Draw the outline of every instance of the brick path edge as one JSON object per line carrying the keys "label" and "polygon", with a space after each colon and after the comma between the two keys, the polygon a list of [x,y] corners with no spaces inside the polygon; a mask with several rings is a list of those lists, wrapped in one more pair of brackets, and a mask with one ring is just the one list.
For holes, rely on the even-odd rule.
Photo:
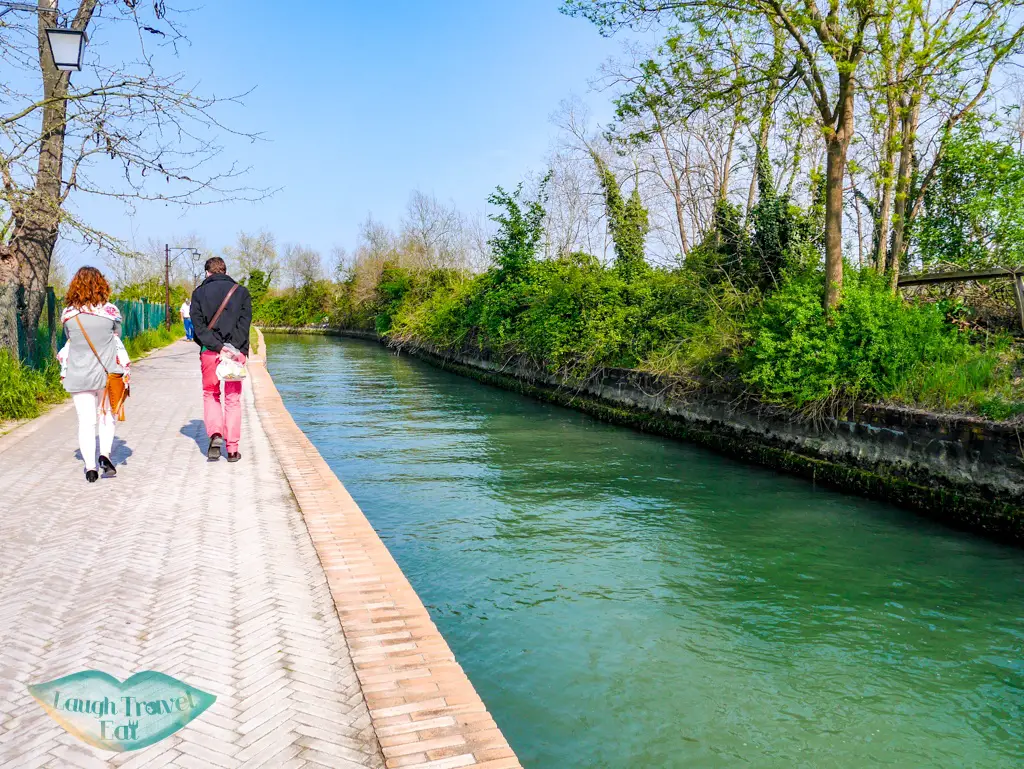
{"label": "brick path edge", "polygon": [[389,769],[457,769],[464,766],[480,769],[522,769],[519,761],[403,573],[363,513],[304,432],[293,421],[265,365],[266,347],[262,334],[258,333],[258,353],[250,357],[250,370],[257,411],[295,497],[324,570],[375,731]]}

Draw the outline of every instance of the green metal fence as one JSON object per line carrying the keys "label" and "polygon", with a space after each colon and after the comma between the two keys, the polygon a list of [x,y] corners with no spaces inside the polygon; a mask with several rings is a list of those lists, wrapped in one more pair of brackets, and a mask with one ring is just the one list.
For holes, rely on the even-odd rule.
{"label": "green metal fence", "polygon": [[125,340],[133,338],[147,330],[157,328],[166,322],[165,305],[161,303],[154,303],[146,301],[115,301],[122,314],[122,336]]}
{"label": "green metal fence", "polygon": [[[47,292],[44,307],[36,337],[35,354],[30,356],[25,332],[19,316],[18,321],[19,351],[22,362],[40,370],[53,362],[56,351],[62,347],[66,340],[64,329],[59,319],[64,308],[62,300],[55,295],[51,287]],[[122,316],[122,338],[127,341],[150,329],[157,328],[165,323],[165,307],[163,303],[143,301],[114,301]]]}

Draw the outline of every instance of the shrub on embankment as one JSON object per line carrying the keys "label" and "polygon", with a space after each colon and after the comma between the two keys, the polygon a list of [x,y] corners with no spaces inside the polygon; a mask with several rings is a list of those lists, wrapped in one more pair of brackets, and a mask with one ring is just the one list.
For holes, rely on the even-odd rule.
{"label": "shrub on embankment", "polygon": [[1004,419],[1024,413],[1020,381],[1021,353],[1007,334],[961,330],[942,303],[907,301],[893,294],[877,275],[850,271],[840,311],[827,317],[820,300],[823,276],[814,270],[789,277],[774,291],[739,290],[729,283],[711,285],[690,270],[649,269],[631,280],[587,255],[573,254],[552,261],[538,261],[513,278],[496,268],[475,277],[442,270],[418,271],[387,265],[370,297],[361,303],[353,302],[345,282],[319,295],[338,297],[319,306],[312,323],[278,322],[289,317],[312,317],[302,309],[285,311],[291,295],[277,295],[271,326],[331,325],[386,334],[394,344],[425,344],[438,349],[482,351],[505,358],[522,357],[570,381],[580,381],[601,367],[633,368],[684,378],[700,386],[726,385],[745,390],[768,402],[813,410],[842,399],[892,403]]}

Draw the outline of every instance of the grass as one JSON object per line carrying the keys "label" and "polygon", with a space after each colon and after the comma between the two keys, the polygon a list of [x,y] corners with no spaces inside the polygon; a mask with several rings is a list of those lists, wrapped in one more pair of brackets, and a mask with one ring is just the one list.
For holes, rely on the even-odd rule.
{"label": "grass", "polygon": [[988,348],[979,349],[974,355],[962,360],[921,363],[911,369],[890,395],[889,401],[937,411],[975,413],[993,420],[1008,420],[1024,413],[1024,405],[1016,370],[1019,364],[1018,353],[1008,339],[1001,339]]}
{"label": "grass", "polygon": [[[52,359],[43,360],[37,368],[23,365],[12,359],[6,351],[0,351],[0,422],[33,418],[39,415],[46,406],[61,402],[68,397],[61,383],[59,365]],[[180,323],[172,326],[170,331],[163,327],[148,330],[125,342],[125,346],[133,362],[151,350],[166,346],[184,336],[184,327]],[[46,350],[49,342],[46,338]]]}
{"label": "grass", "polygon": [[67,395],[61,383],[59,367],[54,361],[47,364],[41,371],[22,365],[16,361],[5,351],[0,351],[0,421],[32,418],[38,415],[45,405],[57,403],[65,399]]}

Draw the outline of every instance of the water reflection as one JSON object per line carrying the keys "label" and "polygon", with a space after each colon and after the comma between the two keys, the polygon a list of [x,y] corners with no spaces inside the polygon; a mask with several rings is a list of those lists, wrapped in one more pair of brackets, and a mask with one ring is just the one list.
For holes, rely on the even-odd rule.
{"label": "water reflection", "polygon": [[291,412],[356,498],[399,562],[527,767],[826,766],[1019,766],[1024,759],[1021,724],[1024,713],[1024,555],[951,531],[899,510],[827,491],[682,444],[646,436],[459,378],[361,341],[276,336],[269,341],[271,370]]}

